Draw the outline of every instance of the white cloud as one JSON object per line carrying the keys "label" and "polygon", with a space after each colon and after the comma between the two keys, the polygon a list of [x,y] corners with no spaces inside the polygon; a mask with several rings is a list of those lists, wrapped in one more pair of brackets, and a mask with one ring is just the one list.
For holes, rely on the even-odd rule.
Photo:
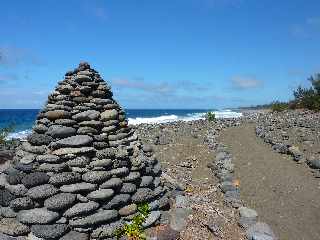
{"label": "white cloud", "polygon": [[231,79],[232,88],[242,90],[251,89],[255,89],[261,87],[262,87],[263,83],[262,81],[257,79],[253,77],[236,76]]}

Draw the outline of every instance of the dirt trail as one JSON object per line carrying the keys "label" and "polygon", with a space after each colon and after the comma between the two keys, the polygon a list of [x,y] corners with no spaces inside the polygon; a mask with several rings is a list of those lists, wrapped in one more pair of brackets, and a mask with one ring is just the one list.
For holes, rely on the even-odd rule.
{"label": "dirt trail", "polygon": [[300,165],[298,165],[287,156],[273,152],[270,146],[266,144],[260,139],[256,137],[253,124],[248,124],[239,127],[226,129],[221,137],[221,141],[228,146],[229,150],[234,155],[235,173],[240,180],[241,196],[247,205],[257,210],[260,220],[264,221],[272,226],[272,228],[280,238],[280,240],[320,240],[320,180],[313,177],[309,169]]}

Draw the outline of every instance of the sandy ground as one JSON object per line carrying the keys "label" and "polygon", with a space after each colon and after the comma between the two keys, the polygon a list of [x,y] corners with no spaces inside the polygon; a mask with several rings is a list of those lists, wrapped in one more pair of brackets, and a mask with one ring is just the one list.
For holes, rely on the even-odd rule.
{"label": "sandy ground", "polygon": [[[215,156],[213,151],[209,150],[208,146],[203,142],[206,130],[205,128],[197,132],[197,138],[190,136],[191,126],[190,129],[179,129],[171,136],[173,140],[171,143],[164,145],[155,145],[154,148],[158,158],[161,161],[164,172],[179,182],[187,186],[187,195],[190,200],[192,210],[186,229],[181,234],[181,240],[204,240],[208,239],[217,240],[245,240],[244,231],[238,226],[237,221],[238,216],[236,212],[233,208],[225,206],[223,202],[223,195],[217,187],[218,184],[213,176],[211,171],[206,165],[213,160]],[[148,136],[149,140],[152,135],[151,130]]]}
{"label": "sandy ground", "polygon": [[221,141],[228,146],[229,150],[234,156],[235,171],[236,175],[240,180],[241,197],[248,206],[257,210],[260,219],[271,225],[272,228],[280,238],[280,240],[320,240],[320,180],[313,177],[309,169],[292,161],[290,157],[273,152],[270,146],[262,142],[262,140],[256,137],[253,124],[246,124],[239,127],[226,129],[222,134]]}

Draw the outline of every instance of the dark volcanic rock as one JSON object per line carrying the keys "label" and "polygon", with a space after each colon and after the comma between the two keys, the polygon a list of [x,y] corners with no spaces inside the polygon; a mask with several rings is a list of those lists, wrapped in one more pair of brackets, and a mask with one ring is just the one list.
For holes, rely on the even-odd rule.
{"label": "dark volcanic rock", "polygon": [[68,226],[65,224],[53,224],[51,225],[33,225],[31,228],[32,233],[36,236],[40,238],[49,239],[55,239],[60,237],[64,235],[68,230]]}
{"label": "dark volcanic rock", "polygon": [[48,183],[49,179],[49,177],[46,173],[40,172],[35,172],[27,175],[21,180],[22,184],[28,188],[30,188],[44,184]]}
{"label": "dark volcanic rock", "polygon": [[32,145],[40,146],[41,145],[46,145],[50,144],[53,139],[53,138],[47,135],[43,134],[34,133],[30,135],[29,135],[27,139]]}

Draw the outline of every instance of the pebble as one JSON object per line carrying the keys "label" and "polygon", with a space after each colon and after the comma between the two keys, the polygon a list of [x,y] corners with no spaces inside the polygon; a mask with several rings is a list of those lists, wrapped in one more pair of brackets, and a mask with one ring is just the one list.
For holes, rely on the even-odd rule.
{"label": "pebble", "polygon": [[100,201],[110,199],[114,194],[114,190],[110,189],[100,189],[95,191],[94,191],[88,194],[87,197],[89,199],[95,201]]}
{"label": "pebble", "polygon": [[68,230],[68,226],[65,224],[53,224],[51,225],[33,225],[31,228],[32,233],[36,236],[40,238],[49,239],[55,239],[59,238],[65,234]]}
{"label": "pebble", "polygon": [[70,218],[81,215],[84,215],[92,212],[99,208],[99,204],[93,201],[89,201],[91,202],[83,203],[78,203],[73,206],[66,211],[65,212],[63,215],[66,217]]}
{"label": "pebble", "polygon": [[82,233],[74,231],[71,231],[65,235],[64,236],[59,239],[61,240],[89,240],[89,234],[85,233]]}
{"label": "pebble", "polygon": [[36,224],[47,224],[52,222],[58,219],[59,218],[59,214],[55,212],[47,210],[46,208],[34,208],[36,209],[26,210],[20,210],[17,216],[17,220],[22,223],[29,224],[27,225]]}
{"label": "pebble", "polygon": [[45,173],[39,172],[35,172],[27,175],[21,181],[24,186],[28,188],[36,187],[37,186],[48,183],[50,177]]}
{"label": "pebble", "polygon": [[[28,234],[30,231],[29,227],[23,224],[12,218],[2,218],[0,221],[0,232],[11,236],[19,236]],[[1,237],[1,234],[0,236]],[[1,239],[3,238],[0,238]]]}
{"label": "pebble", "polygon": [[72,227],[90,227],[99,224],[106,223],[109,221],[116,219],[118,215],[118,212],[115,210],[103,210],[91,215],[85,217],[72,220],[69,221],[69,225]]}
{"label": "pebble", "polygon": [[81,182],[82,183],[77,183],[68,185],[64,185],[60,187],[60,190],[63,192],[77,193],[80,192],[90,192],[96,189],[97,186],[98,185],[89,183]]}
{"label": "pebble", "polygon": [[28,191],[26,195],[33,199],[42,199],[50,197],[54,195],[58,192],[58,189],[53,186],[54,185],[49,184],[45,184],[43,185],[37,186],[30,189]]}
{"label": "pebble", "polygon": [[76,199],[76,195],[68,193],[60,193],[58,194],[53,196],[49,198],[44,201],[44,206],[48,209],[54,211],[59,211],[67,208],[71,206],[75,203]]}

